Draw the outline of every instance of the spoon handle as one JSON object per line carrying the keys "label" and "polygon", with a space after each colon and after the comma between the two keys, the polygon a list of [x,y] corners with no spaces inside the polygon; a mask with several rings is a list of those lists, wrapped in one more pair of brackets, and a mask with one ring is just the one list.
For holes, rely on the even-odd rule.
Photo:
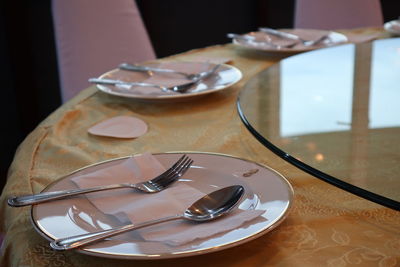
{"label": "spoon handle", "polygon": [[88,233],[84,234],[55,240],[49,243],[51,247],[55,250],[61,251],[68,250],[75,248],[97,241],[120,234],[130,231],[145,227],[150,226],[161,223],[179,219],[183,218],[183,215],[175,215],[167,217],[137,224],[131,224],[123,226],[118,228],[110,229],[92,233]]}

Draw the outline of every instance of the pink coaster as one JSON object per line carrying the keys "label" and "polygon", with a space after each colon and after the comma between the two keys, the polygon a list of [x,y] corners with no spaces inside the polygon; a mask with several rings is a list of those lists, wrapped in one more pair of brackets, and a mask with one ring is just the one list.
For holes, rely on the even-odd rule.
{"label": "pink coaster", "polygon": [[89,133],[94,135],[111,137],[120,138],[135,138],[140,136],[146,133],[148,128],[147,124],[142,120],[134,117],[128,116],[118,116],[106,120],[99,123],[95,125],[88,129]]}

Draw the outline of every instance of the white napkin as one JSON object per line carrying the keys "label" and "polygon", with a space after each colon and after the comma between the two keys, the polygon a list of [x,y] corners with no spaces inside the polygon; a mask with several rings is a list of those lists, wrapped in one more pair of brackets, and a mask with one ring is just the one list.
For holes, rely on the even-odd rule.
{"label": "white napkin", "polygon": [[177,221],[172,223],[144,228],[140,230],[141,235],[148,241],[154,241],[163,242],[169,245],[176,246],[182,245],[187,243],[230,231],[231,230],[236,229],[242,226],[247,222],[252,221],[265,212],[261,210],[244,210],[238,209],[223,217],[212,221],[199,223],[187,221]]}
{"label": "white napkin", "polygon": [[[194,188],[183,183],[177,182],[168,188],[158,193],[151,194],[134,191],[133,189],[118,189],[110,191],[92,193],[87,195],[88,199],[103,213],[113,215],[123,223],[139,223],[150,220],[157,219],[178,214],[182,214],[186,208],[206,194]],[[265,211],[245,210],[238,210],[233,213],[214,221],[202,223],[194,223],[181,220],[166,223],[137,230],[145,240],[152,241],[158,241],[173,245],[181,245],[191,241],[208,237],[237,228],[244,223],[257,217]],[[92,173],[75,177],[71,180],[81,188],[120,183],[135,183],[148,180],[162,173],[165,169],[150,152],[129,158],[116,165],[98,170]]]}

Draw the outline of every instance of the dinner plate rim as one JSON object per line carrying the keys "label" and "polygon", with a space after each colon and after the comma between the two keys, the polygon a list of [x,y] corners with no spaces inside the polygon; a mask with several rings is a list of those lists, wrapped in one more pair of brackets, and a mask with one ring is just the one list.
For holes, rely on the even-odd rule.
{"label": "dinner plate rim", "polygon": [[[341,37],[343,40],[342,42],[338,42],[331,45],[323,46],[316,46],[296,48],[284,48],[280,49],[270,48],[264,47],[266,48],[259,48],[249,45],[245,45],[239,42],[235,39],[233,37],[232,42],[232,43],[238,46],[245,48],[261,51],[273,53],[294,53],[311,51],[313,50],[327,48],[343,44],[347,44],[349,40],[345,34],[335,31],[329,30],[311,29],[303,28],[299,28],[289,29],[285,28],[279,30],[291,33],[295,30],[310,31],[321,32],[325,32],[329,33],[329,35],[333,34]],[[259,31],[254,31],[250,32],[244,34],[254,33],[261,32]]]}
{"label": "dinner plate rim", "polygon": [[[224,85],[218,86],[218,88],[211,88],[195,92],[188,92],[180,94],[175,94],[167,95],[169,94],[151,95],[136,94],[126,93],[120,92],[109,89],[106,85],[98,84],[95,85],[98,90],[107,94],[116,96],[138,100],[147,101],[160,101],[183,100],[188,99],[213,93],[221,91],[229,88],[239,82],[243,77],[242,72],[236,67],[225,63],[221,63],[221,66],[223,66],[227,69],[235,71],[235,79]],[[209,64],[212,66],[219,65],[211,62],[187,61],[153,61],[148,64],[163,63],[171,62],[186,63],[193,63],[198,64],[204,63]],[[104,73],[99,76],[100,79],[105,77],[119,70],[117,67]],[[219,72],[217,69],[217,73]]]}
{"label": "dinner plate rim", "polygon": [[[98,257],[118,259],[141,260],[157,260],[187,257],[206,254],[223,250],[241,245],[257,238],[269,232],[277,227],[285,220],[293,206],[294,190],[292,186],[285,176],[269,166],[250,160],[227,154],[211,152],[187,151],[170,151],[166,152],[152,153],[152,155],[175,154],[198,154],[216,156],[229,158],[255,164],[273,173],[282,181],[286,188],[288,194],[287,205],[278,218],[259,231],[241,239],[232,241],[219,246],[214,246],[209,248],[197,249],[176,254],[172,253],[161,254],[156,257],[154,255],[132,254],[125,254],[100,252],[92,251],[91,249],[79,248],[74,250],[80,253]],[[107,163],[119,160],[127,159],[136,155],[140,155],[143,153],[134,154],[105,160],[84,166],[62,176],[58,179],[47,185],[41,192],[43,192],[61,180],[67,178],[72,175],[88,168]],[[30,219],[35,230],[42,236],[49,241],[56,240],[50,233],[46,233],[45,229],[42,229],[35,220],[34,215],[34,210],[37,205],[32,205],[30,211]]]}
{"label": "dinner plate rim", "polygon": [[389,21],[385,23],[384,24],[384,29],[391,34],[398,36],[400,36],[400,29],[399,31],[395,31],[391,28],[392,24],[396,22],[400,24],[400,21],[398,20],[392,20],[390,21]]}

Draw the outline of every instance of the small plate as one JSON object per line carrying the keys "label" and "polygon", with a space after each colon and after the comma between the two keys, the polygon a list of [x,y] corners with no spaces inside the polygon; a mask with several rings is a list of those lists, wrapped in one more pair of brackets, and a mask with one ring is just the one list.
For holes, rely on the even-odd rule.
{"label": "small plate", "polygon": [[[235,184],[243,185],[246,193],[239,204],[239,208],[245,210],[255,209],[264,212],[260,216],[230,231],[178,246],[171,246],[162,242],[150,242],[137,237],[134,232],[125,233],[84,247],[75,251],[96,256],[125,259],[161,259],[183,257],[208,253],[217,251],[242,244],[258,237],[270,231],[282,222],[287,215],[293,199],[293,190],[290,184],[283,176],[272,169],[257,163],[226,155],[196,152],[198,153],[184,153],[194,160],[194,164],[185,176],[177,183],[185,183],[203,192],[208,191]],[[112,216],[104,214],[94,207],[90,201],[84,196],[79,196],[32,206],[31,217],[36,230],[46,238],[50,240],[121,226],[121,223]],[[103,162],[80,169],[64,177],[49,185],[44,191],[52,191],[76,188],[71,179],[76,176],[116,164],[128,157],[124,157]],[[182,153],[162,153],[153,155],[165,166],[171,166]]]}
{"label": "small plate", "polygon": [[[149,94],[144,91],[148,88],[142,87],[141,90],[130,90],[111,85],[98,84],[97,88],[102,91],[109,94],[124,97],[132,98],[140,100],[155,101],[186,100],[186,99],[220,91],[228,88],[241,80],[242,74],[240,70],[230,65],[222,64],[214,74],[198,83],[184,93],[166,93],[159,89],[155,90],[153,87]],[[128,71],[126,70],[114,69],[100,76],[99,78],[112,79],[116,79],[129,82],[146,82],[150,78],[159,78],[168,82],[169,77],[172,82],[179,79],[181,84],[183,77],[178,74],[166,74]],[[147,66],[158,67],[162,64],[164,68],[169,68],[184,72],[189,72],[186,70],[203,68],[207,65],[209,70],[216,65],[212,63],[198,62],[163,62],[159,63],[146,64]],[[186,82],[190,82],[190,80],[186,80]]]}
{"label": "small plate", "polygon": [[391,34],[396,36],[400,36],[400,19],[398,20],[393,20],[385,23],[384,25],[384,29]]}
{"label": "small plate", "polygon": [[[322,36],[327,35],[328,37],[325,41],[320,44],[313,46],[305,46],[300,43],[292,47],[288,48],[283,47],[279,48],[271,46],[266,43],[266,44],[251,42],[237,39],[233,39],[233,43],[244,47],[269,52],[300,52],[313,50],[321,48],[328,47],[348,42],[347,37],[343,34],[331,31],[308,29],[284,29],[280,31],[282,31],[295,34],[302,38],[306,40],[315,40]],[[271,39],[274,44],[275,40],[279,45],[278,41],[286,41],[287,45],[293,41],[283,39],[263,32],[250,32],[245,35],[255,36],[257,40],[262,40],[266,38]]]}

